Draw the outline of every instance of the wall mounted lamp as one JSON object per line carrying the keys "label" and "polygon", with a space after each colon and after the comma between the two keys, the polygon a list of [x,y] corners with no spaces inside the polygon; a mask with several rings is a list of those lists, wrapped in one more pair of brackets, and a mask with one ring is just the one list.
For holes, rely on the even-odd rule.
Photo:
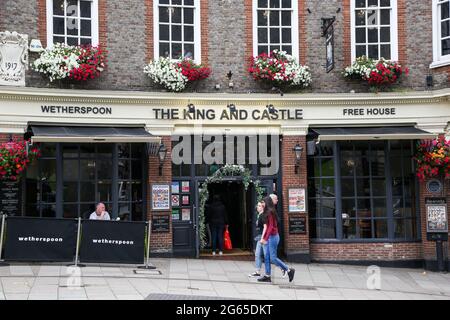
{"label": "wall mounted lamp", "polygon": [[161,143],[161,144],[158,151],[159,163],[159,175],[162,176],[162,169],[167,153],[167,149],[163,143]]}
{"label": "wall mounted lamp", "polygon": [[298,144],[293,148],[293,150],[295,157],[295,174],[298,174],[299,172],[300,162],[303,150],[303,147]]}

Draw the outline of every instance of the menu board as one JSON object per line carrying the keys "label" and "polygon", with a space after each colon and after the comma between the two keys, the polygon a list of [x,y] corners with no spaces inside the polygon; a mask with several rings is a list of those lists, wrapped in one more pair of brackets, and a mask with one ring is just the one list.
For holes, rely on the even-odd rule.
{"label": "menu board", "polygon": [[169,215],[153,215],[152,218],[152,232],[159,233],[166,233],[170,232],[170,220]]}
{"label": "menu board", "polygon": [[0,213],[7,214],[5,215],[12,216],[19,215],[20,211],[21,211],[20,206],[20,192],[19,183],[15,181],[6,181],[4,182],[0,182]]}
{"label": "menu board", "polygon": [[306,217],[292,216],[290,216],[289,219],[289,233],[292,234],[306,234]]}
{"label": "menu board", "polygon": [[167,211],[171,209],[171,208],[170,185],[160,185],[154,184],[151,188],[151,196],[152,210],[156,211],[161,210],[167,210]]}

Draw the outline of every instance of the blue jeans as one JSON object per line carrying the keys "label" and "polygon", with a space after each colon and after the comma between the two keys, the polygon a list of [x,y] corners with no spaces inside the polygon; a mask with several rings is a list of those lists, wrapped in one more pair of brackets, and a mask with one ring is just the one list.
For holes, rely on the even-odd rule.
{"label": "blue jeans", "polygon": [[265,262],[265,269],[266,275],[270,276],[271,274],[271,264],[273,264],[279,267],[283,270],[288,271],[288,266],[277,257],[277,250],[280,239],[279,235],[275,235],[271,235],[269,238],[268,243],[264,246]]}
{"label": "blue jeans", "polygon": [[262,265],[263,259],[265,259],[264,254],[263,246],[260,241],[261,240],[261,236],[258,236],[254,239],[256,240],[255,257],[255,264],[256,270],[260,270]]}
{"label": "blue jeans", "polygon": [[212,241],[212,248],[213,252],[215,252],[217,247],[217,239],[218,241],[219,247],[219,251],[223,251],[224,235],[224,230],[225,226],[223,225],[211,225]]}

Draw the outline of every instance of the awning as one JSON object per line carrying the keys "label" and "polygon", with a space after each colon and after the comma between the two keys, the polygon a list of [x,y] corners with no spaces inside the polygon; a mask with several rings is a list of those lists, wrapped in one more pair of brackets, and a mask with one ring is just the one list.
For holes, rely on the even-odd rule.
{"label": "awning", "polygon": [[338,140],[373,140],[377,139],[386,140],[409,140],[430,139],[434,139],[438,135],[410,126],[388,126],[384,127],[334,127],[310,128],[308,136],[316,138],[318,137],[321,141]]}
{"label": "awning", "polygon": [[144,127],[112,127],[90,126],[67,126],[29,125],[32,132],[32,142],[56,142],[91,143],[149,143],[160,144],[162,138],[153,135],[146,131]]}

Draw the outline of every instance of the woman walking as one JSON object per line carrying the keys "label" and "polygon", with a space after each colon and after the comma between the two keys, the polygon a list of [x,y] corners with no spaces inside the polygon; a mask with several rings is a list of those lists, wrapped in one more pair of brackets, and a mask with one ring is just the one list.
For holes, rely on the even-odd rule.
{"label": "woman walking", "polygon": [[259,201],[256,209],[257,213],[256,226],[256,236],[254,240],[256,241],[255,256],[255,272],[249,275],[249,277],[261,277],[260,271],[262,264],[264,256],[263,246],[261,242],[260,242],[264,226],[264,215],[265,201]]}
{"label": "woman walking", "polygon": [[277,257],[277,252],[278,246],[280,239],[278,229],[278,218],[276,210],[271,197],[269,196],[263,199],[265,203],[264,216],[265,219],[264,224],[264,228],[261,241],[260,242],[264,245],[265,267],[265,276],[258,278],[258,281],[263,282],[271,282],[271,264],[275,264],[277,266],[281,268],[283,277],[288,275],[290,283],[294,280],[295,269],[289,267],[282,261]]}

